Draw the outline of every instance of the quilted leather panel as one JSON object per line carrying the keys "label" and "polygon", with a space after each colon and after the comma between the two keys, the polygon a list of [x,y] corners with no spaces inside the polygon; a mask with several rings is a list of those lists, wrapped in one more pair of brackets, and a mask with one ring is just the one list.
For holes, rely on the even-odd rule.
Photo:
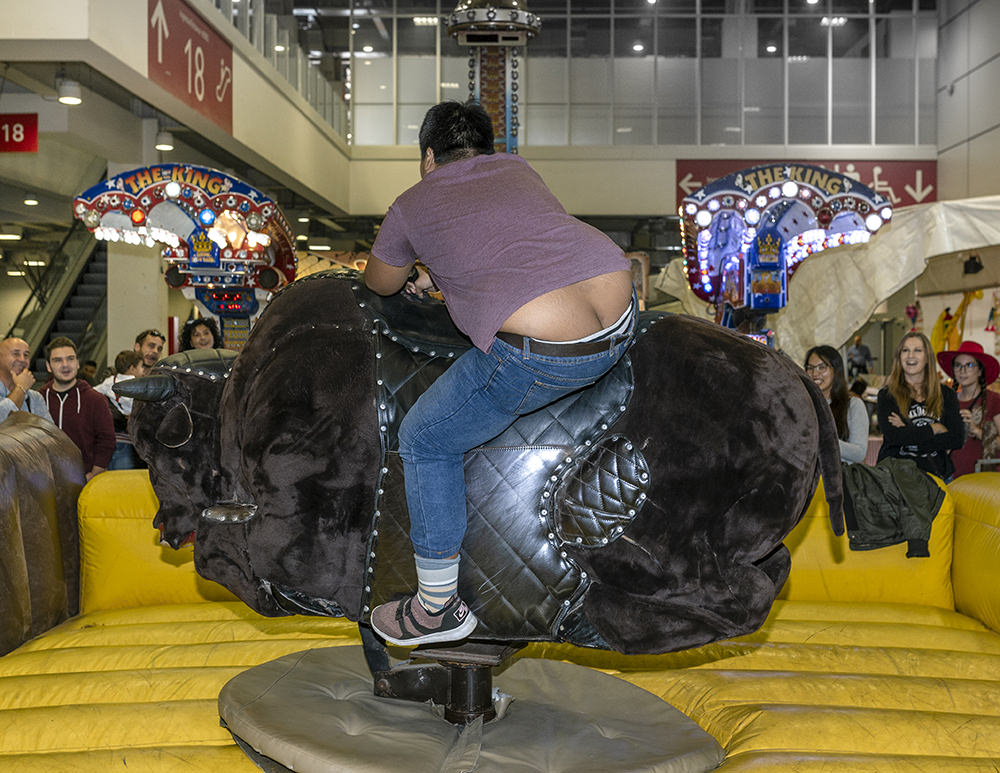
{"label": "quilted leather panel", "polygon": [[601,547],[619,537],[635,517],[645,501],[649,483],[648,466],[643,456],[627,438],[615,436],[601,440],[582,460],[565,465],[552,498],[553,504],[549,519],[557,536],[562,540],[583,547]]}
{"label": "quilted leather panel", "polygon": [[[522,417],[497,438],[468,453],[465,460],[469,522],[463,548],[460,593],[481,620],[474,637],[504,640],[542,640],[560,637],[560,624],[573,614],[575,636],[596,642],[596,632],[582,633],[577,611],[590,579],[560,546],[563,539],[551,525],[549,503],[563,479],[558,473],[576,456],[589,459],[588,449],[599,449],[601,460],[610,452],[615,461],[601,461],[587,468],[606,476],[625,451],[600,442],[626,408],[632,391],[631,364],[627,356],[593,387],[566,397],[541,410]],[[465,350],[441,344],[456,343],[445,333],[434,341],[401,334],[399,325],[381,301],[361,300],[361,292],[355,288],[362,310],[371,317],[377,363],[377,408],[383,455],[369,541],[362,615],[365,620],[374,606],[412,592],[416,582],[397,433],[402,418],[424,390]],[[628,483],[618,492],[604,482],[604,511],[578,493],[590,513],[611,513],[634,506],[639,489]]]}

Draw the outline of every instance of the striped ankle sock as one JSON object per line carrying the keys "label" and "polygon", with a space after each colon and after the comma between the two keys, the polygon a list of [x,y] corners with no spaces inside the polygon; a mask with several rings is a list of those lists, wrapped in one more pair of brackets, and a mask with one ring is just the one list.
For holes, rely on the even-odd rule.
{"label": "striped ankle sock", "polygon": [[457,591],[459,567],[459,557],[442,559],[426,558],[415,555],[416,569],[418,580],[418,598],[422,606],[429,612],[433,614],[444,608],[448,601]]}

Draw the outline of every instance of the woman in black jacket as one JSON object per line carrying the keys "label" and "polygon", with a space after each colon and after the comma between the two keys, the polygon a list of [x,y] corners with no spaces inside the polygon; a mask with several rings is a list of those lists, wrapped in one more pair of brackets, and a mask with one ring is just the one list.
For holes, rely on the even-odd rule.
{"label": "woman in black jacket", "polygon": [[960,448],[964,442],[964,432],[957,396],[951,388],[940,384],[935,372],[935,355],[928,339],[921,333],[911,332],[904,335],[896,349],[892,370],[887,383],[878,393],[877,405],[878,423],[883,435],[883,442],[878,458],[895,457],[913,459],[919,468],[948,481],[954,472],[949,450]]}

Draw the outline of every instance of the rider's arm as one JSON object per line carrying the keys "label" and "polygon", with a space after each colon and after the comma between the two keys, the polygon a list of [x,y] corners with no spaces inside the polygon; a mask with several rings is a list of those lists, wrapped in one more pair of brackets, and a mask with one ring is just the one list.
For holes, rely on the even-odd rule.
{"label": "rider's arm", "polygon": [[367,287],[380,295],[391,295],[399,291],[407,281],[412,268],[412,263],[401,267],[391,265],[372,255],[367,262],[364,274],[364,280]]}

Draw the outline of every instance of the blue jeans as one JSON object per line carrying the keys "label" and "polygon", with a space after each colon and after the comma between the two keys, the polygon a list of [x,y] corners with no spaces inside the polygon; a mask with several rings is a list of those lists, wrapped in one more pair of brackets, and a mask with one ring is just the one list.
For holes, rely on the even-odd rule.
{"label": "blue jeans", "polygon": [[410,535],[416,555],[428,558],[450,557],[460,551],[467,523],[464,453],[500,435],[520,416],[541,408],[566,395],[594,383],[618,362],[634,335],[634,322],[629,337],[596,354],[569,357],[543,356],[524,351],[496,338],[488,355],[477,348],[466,352],[427,389],[404,417],[399,430],[400,454],[404,465],[405,487],[411,527]]}

